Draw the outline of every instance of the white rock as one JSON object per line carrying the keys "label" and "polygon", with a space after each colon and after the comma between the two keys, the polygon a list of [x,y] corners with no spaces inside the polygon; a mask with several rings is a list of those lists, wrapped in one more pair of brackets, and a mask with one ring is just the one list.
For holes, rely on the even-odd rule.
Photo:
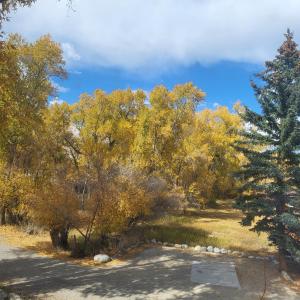
{"label": "white rock", "polygon": [[238,251],[233,251],[232,254],[235,255],[240,255],[240,252]]}
{"label": "white rock", "polygon": [[229,251],[223,248],[221,248],[220,251],[222,254],[227,254],[228,252]]}
{"label": "white rock", "polygon": [[188,248],[188,245],[187,244],[183,244],[182,243],[181,248],[186,249]]}
{"label": "white rock", "polygon": [[292,278],[290,277],[286,271],[281,271],[281,274],[282,276],[285,280],[293,282]]}
{"label": "white rock", "polygon": [[99,254],[94,256],[94,261],[102,263],[106,263],[110,261],[111,261],[111,259],[108,255],[104,254]]}
{"label": "white rock", "polygon": [[151,242],[155,244],[156,244],[156,239],[152,239]]}
{"label": "white rock", "polygon": [[221,252],[219,248],[218,247],[214,247],[213,252],[216,253],[220,253]]}
{"label": "white rock", "polygon": [[194,247],[194,250],[198,252],[206,252],[206,247],[205,247],[198,245]]}
{"label": "white rock", "polygon": [[9,299],[12,300],[22,300],[22,299],[19,295],[12,293],[9,294]]}
{"label": "white rock", "polygon": [[162,245],[163,243],[161,241],[157,241],[157,244]]}
{"label": "white rock", "polygon": [[177,248],[181,248],[181,245],[179,244],[175,244],[174,247]]}
{"label": "white rock", "polygon": [[163,242],[164,247],[165,246],[168,246],[169,245],[168,242]]}
{"label": "white rock", "polygon": [[212,246],[208,246],[207,249],[208,252],[213,252],[214,248]]}
{"label": "white rock", "polygon": [[228,249],[227,252],[229,254],[233,253],[232,252],[232,251]]}
{"label": "white rock", "polygon": [[253,259],[255,257],[253,256],[248,256],[249,259]]}

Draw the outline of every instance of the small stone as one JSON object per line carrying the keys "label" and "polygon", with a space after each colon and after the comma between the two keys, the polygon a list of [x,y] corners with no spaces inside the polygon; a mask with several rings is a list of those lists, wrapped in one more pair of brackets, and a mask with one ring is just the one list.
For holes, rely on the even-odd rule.
{"label": "small stone", "polygon": [[248,256],[249,259],[253,259],[255,257],[253,256]]}
{"label": "small stone", "polygon": [[228,252],[229,251],[223,248],[221,248],[220,251],[222,254],[227,254]]}
{"label": "small stone", "polygon": [[207,249],[208,252],[213,252],[214,248],[212,246],[208,246]]}
{"label": "small stone", "polygon": [[9,296],[9,300],[22,300],[22,298],[18,295],[14,293],[10,293]]}
{"label": "small stone", "polygon": [[206,252],[207,248],[206,250],[206,247],[198,245],[194,247],[194,250],[198,252]]}
{"label": "small stone", "polygon": [[174,247],[177,248],[181,248],[181,245],[179,244],[175,244]]}
{"label": "small stone", "polygon": [[150,241],[154,244],[158,243],[157,242],[155,238]]}
{"label": "small stone", "polygon": [[260,256],[256,256],[255,258],[259,260],[263,260],[264,258]]}
{"label": "small stone", "polygon": [[94,260],[95,262],[106,263],[110,261],[111,261],[111,259],[108,255],[104,254],[99,254],[94,256]]}
{"label": "small stone", "polygon": [[165,246],[168,246],[169,245],[168,242],[163,242],[164,247]]}
{"label": "small stone", "polygon": [[161,241],[157,241],[157,244],[162,245],[163,243]]}
{"label": "small stone", "polygon": [[231,254],[232,252],[232,251],[228,249],[227,252],[227,254]]}
{"label": "small stone", "polygon": [[272,262],[273,264],[278,265],[279,265],[279,263],[275,258]]}
{"label": "small stone", "polygon": [[220,253],[221,252],[219,248],[217,247],[216,246],[213,250],[214,253]]}
{"label": "small stone", "polygon": [[188,248],[188,245],[187,244],[183,244],[182,243],[181,248],[186,249]]}
{"label": "small stone", "polygon": [[235,255],[240,255],[240,252],[238,251],[233,251],[232,254]]}
{"label": "small stone", "polygon": [[281,271],[281,274],[284,279],[288,281],[293,282],[293,280],[286,271]]}

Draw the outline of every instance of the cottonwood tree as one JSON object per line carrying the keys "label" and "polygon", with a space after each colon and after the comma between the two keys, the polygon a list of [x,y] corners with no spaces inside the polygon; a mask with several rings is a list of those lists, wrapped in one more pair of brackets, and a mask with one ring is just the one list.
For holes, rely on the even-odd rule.
{"label": "cottonwood tree", "polygon": [[[131,164],[130,157],[132,149],[132,145],[135,138],[137,117],[140,111],[144,107],[145,95],[142,91],[116,90],[109,94],[97,89],[92,97],[86,94],[81,96],[80,101],[73,106],[72,120],[77,132],[77,138],[80,151],[79,160],[79,170],[83,185],[82,192],[84,190],[82,211],[80,213],[82,222],[81,229],[77,228],[84,238],[84,249],[90,241],[91,234],[97,232],[103,239],[112,232],[120,232],[132,224],[134,220],[148,211],[150,203],[150,194],[146,193],[143,185],[142,174],[138,177],[128,176],[136,173]],[[124,175],[124,170],[131,171]]]}
{"label": "cottonwood tree", "polygon": [[205,94],[191,83],[175,86],[173,90],[169,91],[165,86],[157,86],[151,91],[149,99],[150,106],[143,109],[138,117],[136,138],[134,144],[133,152],[135,164],[140,168],[146,171],[148,175],[155,174],[162,176],[168,180],[172,186],[177,185],[177,175],[180,168],[181,159],[179,153],[181,149],[185,134],[186,128],[191,126],[197,105],[203,100]]}
{"label": "cottonwood tree", "polygon": [[68,249],[68,235],[70,230],[78,225],[79,221],[79,217],[78,212],[80,208],[80,200],[76,192],[76,185],[78,181],[78,161],[79,150],[72,130],[71,121],[71,109],[67,103],[52,105],[44,111],[43,124],[43,129],[37,134],[36,143],[36,151],[32,161],[32,169],[31,173],[35,184],[34,195],[28,204],[31,220],[46,229],[49,230],[53,246]]}
{"label": "cottonwood tree", "polygon": [[[50,36],[44,36],[33,43],[28,43],[18,35],[13,35],[0,44],[0,80],[1,84],[0,95],[0,159],[5,170],[4,175],[1,179],[5,181],[10,181],[14,178],[20,177],[13,175],[21,172],[28,176],[31,174],[32,159],[34,155],[35,140],[38,133],[43,127],[43,112],[46,108],[49,95],[53,93],[54,89],[51,79],[52,77],[65,77],[64,62],[62,56],[62,51],[59,45],[51,40]],[[4,203],[8,202],[0,195],[0,205],[2,218],[2,222],[5,221],[5,214],[8,208]]]}
{"label": "cottonwood tree", "polygon": [[80,100],[73,108],[73,120],[75,127],[78,132],[81,150],[83,155],[83,159],[86,159],[88,164],[92,166],[100,181],[102,171],[113,166],[113,165],[123,161],[128,157],[135,134],[135,125],[138,113],[144,104],[145,94],[141,91],[133,92],[130,90],[118,90],[114,91],[109,95],[100,90],[96,90],[93,97],[86,94],[82,95]]}
{"label": "cottonwood tree", "polygon": [[[300,164],[300,55],[296,44],[293,39],[293,34],[288,30],[285,36],[285,40],[280,47],[274,60],[266,62],[266,69],[257,76],[264,84],[260,86],[252,84],[258,101],[261,107],[261,112],[255,112],[246,107],[241,115],[247,128],[243,133],[239,148],[246,157],[248,162],[243,166],[243,170],[240,175],[246,181],[242,189],[243,193],[237,201],[237,205],[245,214],[243,225],[254,225],[253,229],[258,232],[263,231],[269,233],[269,240],[276,245],[282,258],[285,254],[289,253],[295,261],[300,262]],[[284,262],[281,258],[281,268],[285,267]]]}
{"label": "cottonwood tree", "polygon": [[190,130],[190,134],[186,137],[182,148],[184,160],[182,160],[182,165],[181,172],[178,173],[179,181],[183,187],[186,195],[192,198],[204,206],[208,205],[215,205],[217,199],[224,199],[232,196],[237,187],[238,182],[233,178],[232,173],[238,170],[243,158],[233,146],[233,144],[238,138],[238,132],[242,125],[240,117],[236,114],[232,113],[225,107],[218,107],[215,111],[206,109],[196,114],[193,128]]}
{"label": "cottonwood tree", "polygon": [[241,156],[232,146],[237,137],[238,130],[241,125],[241,121],[237,114],[232,114],[225,107],[220,107],[215,111],[207,110],[196,112],[197,105],[203,100],[204,93],[190,83],[178,85],[170,91],[163,86],[155,87],[149,97],[150,106],[145,106],[138,116],[137,125],[137,131],[132,153],[135,165],[146,172],[150,176],[159,176],[167,180],[170,189],[184,196],[187,200],[195,200],[204,206],[208,203],[213,204],[217,199],[229,196],[236,186],[236,181],[230,174],[239,168]]}

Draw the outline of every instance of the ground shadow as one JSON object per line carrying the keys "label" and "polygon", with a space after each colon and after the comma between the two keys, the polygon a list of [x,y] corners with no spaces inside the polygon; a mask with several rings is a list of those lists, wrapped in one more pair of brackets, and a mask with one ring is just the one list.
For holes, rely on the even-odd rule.
{"label": "ground shadow", "polygon": [[[242,290],[230,288],[206,286],[191,282],[190,277],[191,263],[196,259],[203,259],[192,254],[173,249],[165,250],[155,248],[146,250],[137,257],[129,261],[125,265],[104,269],[79,266],[53,259],[37,256],[29,252],[24,255],[24,251],[15,249],[8,259],[1,259],[0,264],[0,282],[4,282],[10,289],[32,299],[39,294],[54,293],[65,289],[72,290],[80,290],[81,297],[94,296],[106,299],[114,297],[135,297],[135,299],[153,299],[153,295],[157,295],[158,300],[161,293],[170,295],[170,299],[256,299],[261,290],[249,284],[249,279],[243,278],[243,272],[238,276],[242,278]],[[238,262],[238,270],[249,269],[249,266],[243,266],[243,261]],[[276,299],[283,299],[278,291]],[[215,260],[225,258],[206,258]],[[254,277],[252,266],[252,272],[249,276]]]}

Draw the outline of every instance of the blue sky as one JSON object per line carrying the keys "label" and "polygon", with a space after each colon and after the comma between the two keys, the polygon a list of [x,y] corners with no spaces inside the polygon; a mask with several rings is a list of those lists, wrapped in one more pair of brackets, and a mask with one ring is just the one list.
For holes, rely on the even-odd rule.
{"label": "blue sky", "polygon": [[205,101],[201,107],[215,108],[218,105],[225,105],[231,108],[238,100],[257,110],[257,103],[250,85],[250,79],[254,78],[253,74],[261,70],[263,66],[256,64],[249,64],[224,61],[207,66],[202,66],[198,63],[185,67],[180,66],[164,73],[150,77],[126,71],[116,68],[102,67],[82,69],[82,71],[70,72],[67,80],[60,81],[56,80],[59,85],[64,88],[60,89],[59,98],[71,103],[77,101],[81,93],[92,93],[95,89],[99,88],[109,92],[115,89],[125,89],[130,88],[134,90],[140,88],[148,92],[157,84],[162,84],[171,89],[174,85],[187,82],[192,82],[206,93],[206,97]]}
{"label": "blue sky", "polygon": [[263,68],[264,61],[272,59],[283,40],[283,34],[288,27],[294,32],[296,41],[300,42],[300,0],[183,0],[108,0],[73,0],[71,9],[67,4],[67,0],[56,1],[52,0],[38,0],[31,8],[20,8],[10,16],[10,21],[4,24],[4,31],[8,33],[18,32],[31,42],[47,32],[62,45],[69,77],[66,81],[55,81],[59,91],[58,99],[72,103],[78,100],[80,94],[85,92],[90,93],[99,88],[109,92],[114,89],[130,88],[134,90],[140,88],[148,92],[157,84],[163,84],[170,88],[177,84],[191,81],[207,93],[206,102],[202,107],[212,108],[218,105],[232,106],[238,100],[255,109],[259,109],[249,82],[255,73]]}

